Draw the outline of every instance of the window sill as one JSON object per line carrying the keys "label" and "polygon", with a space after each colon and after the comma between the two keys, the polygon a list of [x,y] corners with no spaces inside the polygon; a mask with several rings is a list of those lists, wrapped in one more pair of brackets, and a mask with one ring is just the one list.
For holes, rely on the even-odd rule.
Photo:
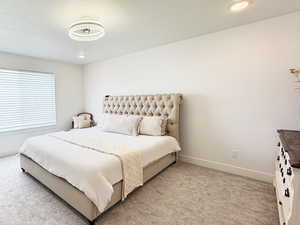
{"label": "window sill", "polygon": [[5,136],[21,134],[25,134],[38,132],[45,131],[56,130],[57,128],[57,126],[55,125],[47,125],[49,126],[44,126],[34,127],[28,128],[18,129],[3,131],[0,132],[0,136]]}

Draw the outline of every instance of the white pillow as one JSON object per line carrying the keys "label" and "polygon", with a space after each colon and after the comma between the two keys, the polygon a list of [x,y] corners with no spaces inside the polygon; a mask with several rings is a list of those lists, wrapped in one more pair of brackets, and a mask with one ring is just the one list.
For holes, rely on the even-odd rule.
{"label": "white pillow", "polygon": [[90,127],[91,120],[89,119],[91,118],[87,118],[83,115],[79,115],[81,116],[74,116],[73,119],[74,125],[74,129],[78,129]]}
{"label": "white pillow", "polygon": [[143,117],[130,115],[130,116],[123,115],[103,114],[100,122],[100,126],[101,126],[103,131],[124,134],[134,136],[138,136],[138,130],[140,122],[142,118]]}
{"label": "white pillow", "polygon": [[140,126],[139,133],[145,135],[158,136],[162,136],[166,134],[166,131],[167,119],[162,117],[155,116],[149,117],[151,116],[144,116],[140,124]]}
{"label": "white pillow", "polygon": [[84,128],[88,128],[91,127],[91,121],[89,120],[80,120],[78,124],[78,128],[80,129]]}
{"label": "white pillow", "polygon": [[79,127],[79,120],[80,122],[81,118],[77,116],[74,116],[73,119],[73,127],[74,129],[78,129]]}

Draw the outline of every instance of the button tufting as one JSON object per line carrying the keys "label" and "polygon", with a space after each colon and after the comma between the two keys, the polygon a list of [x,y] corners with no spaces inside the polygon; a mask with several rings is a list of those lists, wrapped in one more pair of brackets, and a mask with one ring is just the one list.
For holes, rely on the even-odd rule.
{"label": "button tufting", "polygon": [[[162,116],[168,119],[172,119],[173,122],[168,121],[168,125],[173,125],[177,123],[177,115],[176,110],[177,106],[180,102],[176,96],[165,94],[160,95],[149,95],[121,96],[110,96],[104,100],[103,105],[103,112],[108,113],[122,115],[129,115],[152,116]],[[173,134],[173,131],[170,133]]]}

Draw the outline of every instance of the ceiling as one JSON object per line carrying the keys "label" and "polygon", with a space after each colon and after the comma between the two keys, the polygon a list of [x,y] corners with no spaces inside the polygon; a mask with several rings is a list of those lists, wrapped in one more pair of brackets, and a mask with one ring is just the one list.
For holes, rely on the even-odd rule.
{"label": "ceiling", "polygon": [[[250,7],[241,12],[233,13],[229,11],[229,6],[232,0],[139,0],[21,0],[1,0],[0,9],[0,51],[80,64],[89,63],[98,60],[103,60],[164,44],[249,23],[264,19],[289,13],[300,10],[300,0],[254,0]],[[75,21],[86,16],[99,19],[106,30],[106,36],[96,41],[87,43],[72,41],[68,36],[68,26]],[[84,59],[78,58],[79,51],[85,51],[88,56]]]}

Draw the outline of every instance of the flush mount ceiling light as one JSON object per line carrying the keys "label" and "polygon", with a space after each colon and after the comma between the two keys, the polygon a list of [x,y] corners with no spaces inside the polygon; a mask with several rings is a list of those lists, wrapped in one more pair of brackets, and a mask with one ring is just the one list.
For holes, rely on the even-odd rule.
{"label": "flush mount ceiling light", "polygon": [[77,22],[72,24],[69,29],[69,35],[71,39],[78,41],[92,41],[96,40],[100,38],[105,34],[104,27],[96,20],[86,19],[82,19],[84,20],[77,21]]}
{"label": "flush mount ceiling light", "polygon": [[230,5],[230,10],[233,12],[237,12],[243,10],[249,6],[250,2],[249,0],[240,0],[232,2],[231,7]]}

